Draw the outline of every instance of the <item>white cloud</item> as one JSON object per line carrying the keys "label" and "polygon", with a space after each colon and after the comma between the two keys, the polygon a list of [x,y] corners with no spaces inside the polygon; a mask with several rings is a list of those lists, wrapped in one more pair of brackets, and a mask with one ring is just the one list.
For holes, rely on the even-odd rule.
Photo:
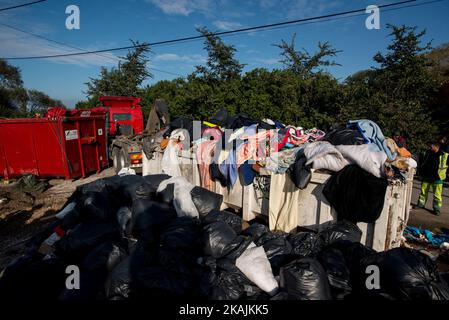
{"label": "white cloud", "polygon": [[148,2],[156,6],[160,9],[165,13],[171,15],[180,15],[187,16],[192,13],[196,11],[207,15],[211,14],[214,10],[215,6],[215,2],[208,0],[145,0]]}
{"label": "white cloud", "polygon": [[[6,27],[0,26],[0,42],[2,45],[0,48],[0,57],[40,56],[64,54],[83,51],[56,44],[46,40],[29,36],[25,37],[23,33],[10,29]],[[82,66],[108,66],[117,64],[117,58],[111,53],[106,52],[99,54],[93,54],[53,58],[50,60],[58,63],[71,64]],[[84,48],[85,51],[94,50],[98,48]]]}
{"label": "white cloud", "polygon": [[247,50],[246,49],[245,53],[250,54],[256,54],[261,53],[259,50],[251,49]]}
{"label": "white cloud", "polygon": [[225,31],[242,28],[243,26],[241,23],[229,21],[219,20],[213,22],[213,25],[219,29]]}
{"label": "white cloud", "polygon": [[309,17],[322,14],[330,9],[333,9],[341,4],[340,0],[294,0],[285,1],[273,0],[261,0],[259,4],[262,10],[272,10],[275,8],[279,8],[279,13],[285,16],[289,19],[295,19]]}
{"label": "white cloud", "polygon": [[268,65],[273,65],[280,64],[279,59],[277,58],[258,58],[253,60],[256,62],[257,62]]}
{"label": "white cloud", "polygon": [[153,60],[156,61],[180,61],[192,63],[203,63],[207,61],[207,57],[198,54],[190,55],[181,55],[170,53],[163,53],[165,54],[160,54],[155,56]]}

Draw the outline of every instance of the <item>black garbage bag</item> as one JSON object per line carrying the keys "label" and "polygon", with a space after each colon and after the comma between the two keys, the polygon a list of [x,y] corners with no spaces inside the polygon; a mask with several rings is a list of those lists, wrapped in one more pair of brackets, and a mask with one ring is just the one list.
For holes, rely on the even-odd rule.
{"label": "black garbage bag", "polygon": [[343,126],[334,129],[326,134],[322,141],[327,141],[334,145],[360,145],[365,143],[362,135],[358,130],[350,129]]}
{"label": "black garbage bag", "polygon": [[152,174],[154,175],[149,175],[143,176],[143,180],[147,183],[146,184],[150,189],[151,195],[154,196],[155,196],[157,190],[161,182],[170,178],[172,177],[166,174]]}
{"label": "black garbage bag", "polygon": [[303,150],[300,150],[296,156],[295,162],[288,168],[287,172],[290,178],[297,188],[301,189],[301,190],[305,189],[308,185],[312,177],[311,168],[309,165],[306,165],[307,159],[304,154]]}
{"label": "black garbage bag", "polygon": [[126,246],[123,242],[125,241],[115,241],[113,242],[106,242],[98,246],[93,250],[86,257],[81,265],[81,270],[97,270],[101,271],[105,273],[112,271],[119,263],[127,257],[127,251]]}
{"label": "black garbage bag", "polygon": [[209,167],[211,179],[213,181],[218,181],[222,187],[227,187],[230,183],[229,179],[224,175],[222,173],[219,168],[219,166],[217,163],[213,162],[214,163],[211,163]]}
{"label": "black garbage bag", "polygon": [[272,269],[272,271],[275,276],[279,274],[279,271],[281,267],[289,257],[292,251],[292,247],[290,243],[286,240],[286,235],[277,235],[277,237],[268,240],[263,242],[262,244]]}
{"label": "black garbage bag", "polygon": [[449,284],[449,272],[445,272],[445,273],[440,274],[441,278],[445,281],[448,286]]}
{"label": "black garbage bag", "polygon": [[220,259],[215,261],[215,264],[209,262],[209,266],[213,265],[212,268],[213,277],[211,283],[211,288],[210,299],[215,300],[238,300],[254,298],[261,294],[261,290],[256,286],[237,268],[232,260],[226,259]]}
{"label": "black garbage bag", "polygon": [[210,122],[214,124],[216,124],[223,127],[226,127],[228,123],[229,114],[227,110],[223,108],[219,110],[210,118]]}
{"label": "black garbage bag", "polygon": [[269,231],[267,227],[256,223],[251,226],[245,230],[249,236],[257,246],[263,246],[264,249],[271,266],[274,275],[277,275],[279,273],[279,269],[285,262],[290,255],[292,250],[292,247],[290,243],[286,238],[290,235],[286,233],[276,233]]}
{"label": "black garbage bag", "polygon": [[242,275],[238,273],[226,272],[222,272],[217,278],[213,285],[210,299],[215,300],[238,300],[242,298],[245,294],[245,292],[241,285]]}
{"label": "black garbage bag", "polygon": [[15,262],[5,269],[3,276],[0,279],[0,298],[3,303],[10,301],[25,302],[30,301],[34,302],[39,301],[57,301],[60,294],[65,287],[65,282],[68,275],[65,273],[66,265],[58,259],[51,259],[32,261],[34,260],[26,257]]}
{"label": "black garbage bag", "polygon": [[[184,117],[178,117],[169,123],[167,130],[164,133],[164,137],[169,137],[174,130],[177,129],[185,129],[188,131],[189,135],[190,143],[193,139],[193,119]],[[207,128],[207,126],[206,126],[201,123],[201,128]]]}
{"label": "black garbage bag", "polygon": [[[416,250],[405,248],[396,248],[391,250],[373,254],[365,258],[361,261],[357,280],[358,280],[356,288],[360,291],[361,295],[368,298],[382,298],[404,300],[449,300],[449,287],[442,279],[439,274],[437,266],[428,256]],[[380,289],[376,288],[369,290],[366,285],[368,275],[366,272],[368,266],[377,266],[379,269],[379,279]]]}
{"label": "black garbage bag", "polygon": [[245,113],[239,113],[234,116],[228,118],[228,123],[227,128],[232,129],[238,129],[245,126],[249,126],[257,123],[258,122],[252,119]]}
{"label": "black garbage bag", "polygon": [[60,221],[54,221],[47,226],[41,231],[36,234],[30,239],[26,242],[25,247],[26,247],[25,254],[31,256],[36,255],[40,255],[38,251],[41,245],[46,239],[52,235],[55,229],[56,228],[60,226]]}
{"label": "black garbage bag", "polygon": [[197,209],[200,216],[201,217],[206,215],[213,210],[220,210],[221,205],[223,201],[223,195],[218,194],[201,187],[195,186],[190,193],[194,204]]}
{"label": "black garbage bag", "polygon": [[130,229],[131,231],[130,225],[132,217],[132,212],[130,208],[128,207],[122,207],[118,209],[117,214],[117,221],[122,238],[123,237],[133,237],[130,233]]}
{"label": "black garbage bag", "polygon": [[82,205],[77,207],[76,210],[80,212],[80,218],[84,221],[92,221],[96,220],[101,221],[106,221],[114,219],[116,210],[111,206],[111,202],[107,194],[103,192],[90,192],[85,195]]}
{"label": "black garbage bag", "polygon": [[271,231],[267,228],[265,233],[259,235],[255,241],[253,242],[258,246],[262,246],[267,242],[271,240],[277,239],[280,237],[284,236],[285,237],[289,235],[285,233],[276,233]]}
{"label": "black garbage bag", "polygon": [[203,235],[204,253],[207,255],[218,259],[232,254],[232,259],[237,259],[240,254],[245,250],[252,240],[243,236],[237,236],[233,229],[223,221],[218,221],[205,226]]}
{"label": "black garbage bag", "polygon": [[321,251],[318,256],[318,261],[320,262],[327,274],[331,290],[332,297],[335,299],[342,300],[350,294],[352,289],[351,284],[351,279],[350,270],[348,269],[344,255],[337,249],[328,247]]}
{"label": "black garbage bag", "polygon": [[130,263],[131,258],[127,257],[116,266],[109,275],[105,283],[105,293],[106,299],[111,300],[125,300],[129,299],[130,295],[132,276],[131,278]]}
{"label": "black garbage bag", "polygon": [[337,240],[327,247],[332,248],[339,250],[345,258],[346,264],[349,269],[351,274],[356,273],[358,270],[360,265],[360,261],[366,257],[372,254],[376,254],[376,251],[358,242],[353,242],[349,240]]}
{"label": "black garbage bag", "polygon": [[135,279],[135,283],[132,288],[132,298],[139,300],[146,300],[151,297],[156,298],[187,298],[198,297],[200,289],[199,283],[203,270],[197,262],[197,257],[186,252],[167,250],[164,248],[159,248],[157,255],[157,264],[146,265],[138,271]]}
{"label": "black garbage bag", "polygon": [[288,300],[288,293],[284,291],[279,291],[277,294],[270,298],[270,300],[277,301]]}
{"label": "black garbage bag", "polygon": [[331,300],[331,294],[326,272],[321,265],[316,259],[308,258],[301,259],[295,260],[282,267],[280,271],[280,285],[288,294],[288,298],[291,300]]}
{"label": "black garbage bag", "polygon": [[69,211],[71,212],[66,213],[60,221],[59,224],[61,228],[62,229],[66,231],[73,229],[76,225],[82,222],[82,216],[79,210],[76,207]]}
{"label": "black garbage bag", "polygon": [[58,241],[55,244],[55,253],[69,263],[78,265],[96,246],[107,241],[111,241],[119,238],[120,234],[116,222],[86,222],[78,225]]}
{"label": "black garbage bag", "polygon": [[121,176],[113,176],[111,177],[103,178],[78,186],[76,190],[75,194],[86,194],[92,192],[101,192],[112,193],[120,187]]}
{"label": "black garbage bag", "polygon": [[258,223],[253,223],[246,229],[242,231],[242,235],[248,236],[256,243],[258,242],[259,238],[260,238],[265,234],[269,233],[269,231],[268,227],[262,224]]}
{"label": "black garbage bag", "polygon": [[212,210],[210,213],[204,216],[202,221],[204,225],[219,221],[222,221],[229,225],[236,233],[236,234],[240,234],[242,231],[242,225],[243,221],[242,218],[235,214],[228,211],[226,211]]}
{"label": "black garbage bag", "polygon": [[129,226],[130,233],[137,239],[140,239],[146,241],[152,241],[156,240],[163,226],[176,217],[176,211],[168,205],[164,203],[160,203],[147,199],[138,199],[133,202],[132,211],[132,217]]}
{"label": "black garbage bag", "polygon": [[171,183],[166,185],[165,189],[162,190],[156,194],[156,200],[167,204],[173,205],[174,195],[174,183]]}
{"label": "black garbage bag", "polygon": [[81,270],[80,273],[79,285],[79,289],[69,289],[65,288],[61,293],[58,300],[65,301],[87,301],[104,300],[104,294],[102,286],[105,278],[103,274],[96,270]]}
{"label": "black garbage bag", "polygon": [[125,250],[124,245],[118,242],[105,242],[94,249],[89,253],[80,266],[80,288],[76,290],[64,289],[59,299],[66,301],[90,301],[105,298],[105,289],[104,284],[109,273],[123,260],[127,257],[126,248]]}
{"label": "black garbage bag", "polygon": [[251,238],[240,235],[234,239],[234,240],[230,246],[233,249],[229,251],[225,257],[230,261],[234,261],[240,257],[243,252],[247,249],[252,242],[253,242]]}
{"label": "black garbage bag", "polygon": [[120,177],[119,183],[120,181],[119,187],[116,194],[122,198],[121,205],[131,205],[133,201],[136,196],[136,190],[139,188],[144,188],[144,190],[149,190],[152,188],[147,186],[145,181],[142,176],[138,175],[128,175]]}
{"label": "black garbage bag", "polygon": [[321,231],[319,234],[321,238],[325,245],[328,245],[338,240],[348,240],[354,242],[361,242],[362,232],[358,226],[348,221],[342,220],[344,221],[339,221],[326,229]]}
{"label": "black garbage bag", "polygon": [[388,181],[384,178],[378,178],[366,171],[355,165],[349,165],[329,178],[324,187],[323,194],[337,213],[338,220],[347,220],[355,223],[360,222],[373,223],[378,219],[383,209],[386,190],[388,186]]}
{"label": "black garbage bag", "polygon": [[288,239],[292,246],[292,250],[291,251],[292,255],[298,256],[303,258],[308,257],[314,257],[320,252],[324,245],[321,239],[318,234],[311,232],[300,232],[295,234],[291,234]]}
{"label": "black garbage bag", "polygon": [[134,202],[137,199],[150,199],[154,197],[154,195],[152,192],[152,188],[146,183],[142,183],[136,187],[135,192],[133,199]]}
{"label": "black garbage bag", "polygon": [[187,252],[195,253],[199,255],[202,253],[201,230],[198,220],[188,217],[180,217],[173,220],[165,226],[162,230],[160,238],[160,246],[161,246],[167,249],[184,251]]}

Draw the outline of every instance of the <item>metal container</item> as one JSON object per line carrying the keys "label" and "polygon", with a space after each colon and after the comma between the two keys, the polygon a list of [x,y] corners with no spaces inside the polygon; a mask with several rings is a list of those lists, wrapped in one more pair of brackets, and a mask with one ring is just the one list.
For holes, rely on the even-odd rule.
{"label": "metal container", "polygon": [[99,171],[108,166],[106,120],[106,111],[100,108],[92,109],[69,110],[54,108],[49,110],[45,118],[17,119],[0,120],[0,174],[5,180],[27,174],[31,174],[41,177],[62,177],[66,179],[71,179],[79,177],[84,177],[90,173]]}
{"label": "metal container", "polygon": [[[374,223],[358,223],[358,227],[362,230],[362,243],[378,251],[383,251],[400,246],[403,231],[408,223],[413,182],[413,173],[405,183],[398,185],[389,185],[386,192],[383,210],[378,220]],[[301,213],[298,219],[298,226],[319,231],[326,227],[336,219],[336,213],[322,193],[325,184],[330,175],[322,173],[314,172],[311,180],[306,189],[300,191],[300,197],[298,203]],[[238,178],[236,183],[231,190],[221,187],[220,183],[215,183],[215,192],[223,195],[223,209],[230,207],[241,210],[243,219],[247,221],[253,220],[258,215],[268,215],[269,199],[261,197],[260,193],[254,189],[254,185],[243,186]],[[200,178],[198,168],[189,151],[179,151],[178,158],[182,174],[187,180],[195,185],[200,186]],[[148,159],[143,152],[143,175],[161,173],[161,167],[162,153],[155,153],[153,159]]]}

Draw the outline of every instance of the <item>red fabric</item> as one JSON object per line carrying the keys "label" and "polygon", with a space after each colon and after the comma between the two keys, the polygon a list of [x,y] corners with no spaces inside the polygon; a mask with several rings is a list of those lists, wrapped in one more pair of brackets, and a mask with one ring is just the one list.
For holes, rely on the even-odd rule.
{"label": "red fabric", "polygon": [[65,115],[67,112],[67,110],[63,108],[56,107],[48,110],[45,116],[47,118],[58,118]]}
{"label": "red fabric", "polygon": [[54,228],[54,232],[60,237],[63,237],[65,235],[65,231],[59,226],[57,226]]}

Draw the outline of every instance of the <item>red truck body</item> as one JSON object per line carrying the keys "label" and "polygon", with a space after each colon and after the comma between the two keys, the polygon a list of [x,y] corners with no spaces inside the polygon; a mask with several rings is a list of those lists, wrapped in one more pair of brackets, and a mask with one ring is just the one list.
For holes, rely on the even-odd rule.
{"label": "red truck body", "polygon": [[119,135],[126,135],[128,136],[140,133],[144,130],[143,117],[140,104],[141,98],[122,96],[101,96],[99,99],[101,103],[101,106],[107,110],[109,114],[109,135],[112,137]]}
{"label": "red truck body", "polygon": [[41,177],[63,177],[67,179],[83,177],[92,172],[97,172],[108,166],[106,120],[107,111],[101,108],[81,110],[69,110],[54,108],[49,110],[45,118],[15,119],[0,120],[0,175],[6,179],[17,177],[26,174],[31,174]]}

